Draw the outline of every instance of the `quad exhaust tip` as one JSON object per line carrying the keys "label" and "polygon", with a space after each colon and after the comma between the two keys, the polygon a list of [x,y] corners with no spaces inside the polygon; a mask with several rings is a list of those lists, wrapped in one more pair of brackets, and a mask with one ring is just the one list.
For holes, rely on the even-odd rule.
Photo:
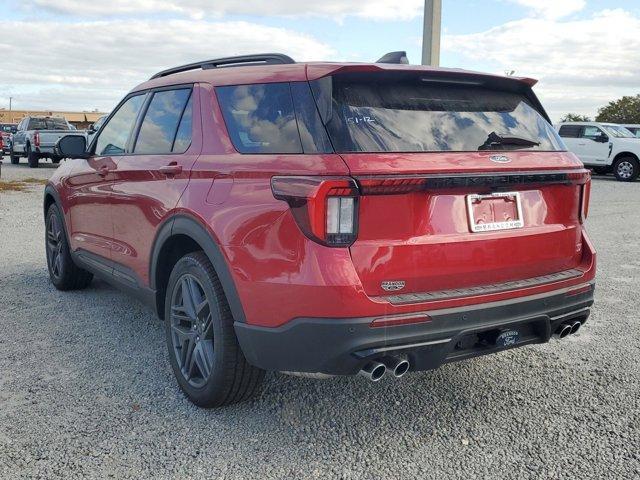
{"label": "quad exhaust tip", "polygon": [[406,374],[409,371],[410,365],[409,361],[405,358],[401,357],[386,356],[380,360],[385,366],[396,378],[400,378]]}
{"label": "quad exhaust tip", "polygon": [[577,333],[581,327],[582,322],[578,320],[567,322],[561,324],[556,330],[554,334],[555,337],[561,339],[565,338],[570,335]]}
{"label": "quad exhaust tip", "polygon": [[399,378],[405,375],[410,370],[410,364],[407,358],[403,357],[389,356],[385,356],[376,361],[370,362],[360,370],[359,375],[366,377],[373,382],[377,382],[385,375],[387,371],[391,372],[394,377]]}
{"label": "quad exhaust tip", "polygon": [[366,365],[360,370],[359,374],[369,379],[370,381],[375,382],[379,381],[386,373],[386,366],[382,363],[376,361],[372,361]]}

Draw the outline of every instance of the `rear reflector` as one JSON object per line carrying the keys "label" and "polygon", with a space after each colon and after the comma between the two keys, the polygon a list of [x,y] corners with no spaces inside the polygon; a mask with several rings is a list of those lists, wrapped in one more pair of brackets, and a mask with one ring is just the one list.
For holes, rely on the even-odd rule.
{"label": "rear reflector", "polygon": [[393,317],[384,317],[375,319],[370,325],[371,328],[376,328],[396,326],[414,324],[430,322],[432,320],[430,316],[425,314],[418,315],[401,316]]}

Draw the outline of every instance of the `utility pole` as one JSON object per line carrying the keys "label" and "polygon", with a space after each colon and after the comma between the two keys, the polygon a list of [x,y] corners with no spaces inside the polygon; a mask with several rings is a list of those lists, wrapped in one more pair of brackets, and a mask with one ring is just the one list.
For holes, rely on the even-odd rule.
{"label": "utility pole", "polygon": [[423,34],[422,57],[422,65],[440,66],[440,48],[441,24],[442,0],[425,0]]}

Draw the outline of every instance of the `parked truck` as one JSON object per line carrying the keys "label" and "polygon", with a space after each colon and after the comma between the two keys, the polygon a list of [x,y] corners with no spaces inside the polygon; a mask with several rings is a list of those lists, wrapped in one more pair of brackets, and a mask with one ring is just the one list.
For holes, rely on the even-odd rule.
{"label": "parked truck", "polygon": [[10,159],[12,164],[18,164],[21,157],[27,157],[29,168],[35,168],[39,166],[39,160],[43,158],[50,158],[53,163],[60,163],[61,157],[54,155],[54,147],[59,138],[66,135],[76,135],[86,137],[85,131],[78,131],[62,117],[34,117],[29,116],[24,118],[18,125],[17,130],[13,135],[10,153]]}

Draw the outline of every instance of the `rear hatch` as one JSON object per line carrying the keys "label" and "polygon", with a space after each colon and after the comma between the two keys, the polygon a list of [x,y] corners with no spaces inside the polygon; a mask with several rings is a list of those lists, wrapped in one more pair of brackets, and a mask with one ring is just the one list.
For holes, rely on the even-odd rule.
{"label": "rear hatch", "polygon": [[567,152],[526,81],[455,75],[433,77],[424,72],[346,72],[311,81],[312,90],[335,150],[345,161],[360,190],[357,240],[350,247],[352,259],[366,292],[371,296],[451,291],[510,282],[548,280],[576,268],[581,262],[580,207],[588,174],[574,155]]}

